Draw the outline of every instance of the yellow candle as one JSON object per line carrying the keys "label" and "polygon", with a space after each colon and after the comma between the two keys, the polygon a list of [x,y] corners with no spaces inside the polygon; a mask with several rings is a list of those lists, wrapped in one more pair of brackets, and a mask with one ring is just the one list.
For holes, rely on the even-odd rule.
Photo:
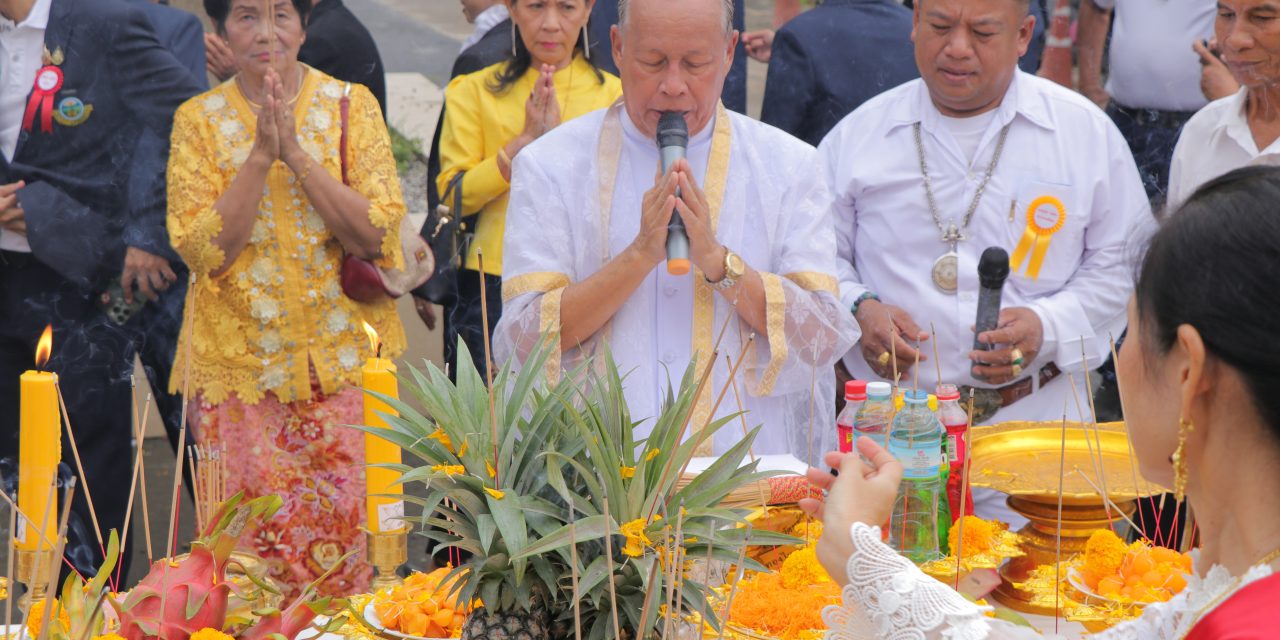
{"label": "yellow candle", "polygon": [[[398,496],[403,494],[403,487],[396,483],[399,473],[390,469],[376,468],[371,465],[388,464],[400,464],[402,452],[398,446],[372,434],[365,434],[365,451],[367,491],[367,526],[370,531],[385,533],[401,531],[406,526],[400,519],[404,513],[404,502]],[[362,385],[364,389],[398,399],[398,390],[395,365],[388,359],[375,357],[367,360],[362,372]],[[396,416],[395,411],[383,401],[366,394],[364,400],[364,424],[368,426],[389,428],[378,412]],[[375,354],[378,350],[376,334],[366,323],[366,329],[375,345]]]}
{"label": "yellow candle", "polygon": [[[56,522],[58,515],[56,491],[51,491],[61,455],[60,414],[55,385],[57,377],[54,373],[34,370],[23,373],[20,379],[19,509],[31,518],[31,523],[21,518],[14,534],[18,548],[25,550],[52,550],[50,541],[56,538]],[[37,368],[47,363],[51,349],[52,329],[47,327],[37,349]]]}

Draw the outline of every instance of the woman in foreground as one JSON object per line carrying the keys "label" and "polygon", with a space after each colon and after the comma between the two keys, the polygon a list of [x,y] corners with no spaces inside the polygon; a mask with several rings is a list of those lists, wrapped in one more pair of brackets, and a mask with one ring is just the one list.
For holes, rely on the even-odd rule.
{"label": "woman in foreground", "polygon": [[[1130,339],[1124,344],[1117,365],[1132,444],[1144,477],[1164,486],[1183,486],[1200,525],[1202,545],[1186,590],[1168,602],[1148,605],[1141,617],[1094,636],[1106,639],[1203,640],[1228,637],[1237,640],[1272,638],[1280,626],[1280,574],[1280,463],[1280,338],[1272,328],[1280,312],[1280,219],[1275,210],[1280,198],[1280,169],[1255,167],[1237,170],[1203,186],[1155,236],[1143,262],[1129,314]],[[882,543],[876,525],[889,519],[903,467],[886,451],[864,437],[857,448],[872,461],[867,466],[854,454],[828,454],[826,462],[841,470],[839,477],[811,468],[810,479],[830,492],[824,505],[808,500],[801,505],[825,521],[818,554],[829,574],[845,586],[843,607],[830,607],[823,615],[835,638],[1039,638],[1035,631],[983,616],[985,610],[925,574]]]}

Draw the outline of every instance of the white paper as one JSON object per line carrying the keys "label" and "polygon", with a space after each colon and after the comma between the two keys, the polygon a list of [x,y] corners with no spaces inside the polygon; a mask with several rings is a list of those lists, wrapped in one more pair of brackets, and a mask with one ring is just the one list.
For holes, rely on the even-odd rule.
{"label": "white paper", "polygon": [[378,513],[379,529],[380,532],[389,532],[398,531],[406,527],[403,521],[404,513],[404,501],[398,501],[388,504],[379,505],[377,509]]}

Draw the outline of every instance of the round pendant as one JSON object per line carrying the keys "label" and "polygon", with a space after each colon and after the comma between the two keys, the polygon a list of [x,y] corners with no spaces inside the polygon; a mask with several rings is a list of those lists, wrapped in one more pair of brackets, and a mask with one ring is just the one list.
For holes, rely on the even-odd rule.
{"label": "round pendant", "polygon": [[938,258],[932,266],[932,278],[935,285],[939,290],[945,293],[955,293],[958,288],[958,254],[952,250]]}

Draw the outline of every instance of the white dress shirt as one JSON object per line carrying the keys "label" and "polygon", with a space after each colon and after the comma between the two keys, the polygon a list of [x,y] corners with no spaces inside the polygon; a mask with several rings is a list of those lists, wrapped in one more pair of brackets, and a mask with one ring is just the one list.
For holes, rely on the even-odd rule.
{"label": "white dress shirt", "polygon": [[1168,188],[1168,211],[1173,212],[1202,185],[1233,170],[1252,164],[1276,164],[1280,159],[1280,140],[1276,140],[1264,149],[1259,149],[1246,118],[1248,88],[1243,88],[1237,93],[1213,102],[1193,116],[1184,127],[1174,151]]}
{"label": "white dress shirt", "polygon": [[1109,46],[1107,91],[1118,104],[1132,108],[1174,111],[1196,111],[1207,103],[1200,88],[1201,65],[1198,56],[1192,49],[1193,42],[1212,37],[1217,3],[1213,0],[1087,0],[1104,9],[1114,9],[1113,30]]}
{"label": "white dress shirt", "polygon": [[[0,150],[7,161],[12,161],[17,145],[28,98],[34,84],[35,77],[41,66],[45,31],[48,21],[51,0],[36,0],[26,18],[20,23],[16,23],[0,15]],[[30,246],[25,235],[0,230],[0,250],[30,253]]]}
{"label": "white dress shirt", "polygon": [[[930,359],[936,345],[945,382],[991,387],[971,376],[970,356],[978,297],[977,265],[983,249],[998,245],[1013,255],[1027,228],[1026,213],[1031,202],[1047,195],[1060,199],[1067,212],[1064,227],[1054,234],[1037,279],[1028,276],[1026,261],[1010,275],[1003,292],[1003,308],[1030,307],[1044,323],[1044,345],[1038,357],[1023,368],[1028,377],[1050,362],[1080,379],[1086,356],[1090,370],[1101,365],[1109,354],[1109,335],[1119,336],[1124,327],[1126,305],[1132,290],[1133,263],[1154,225],[1128,144],[1104,113],[1081,96],[1051,82],[1018,71],[973,160],[966,159],[920,79],[880,95],[844,119],[819,146],[834,191],[842,302],[851,307],[864,292],[876,292],[885,303],[903,307],[924,330],[937,329],[937,345],[921,344]],[[914,123],[922,124],[922,138],[942,225],[961,224],[993,156],[1002,126],[1011,125],[1002,158],[959,246],[959,285],[956,294],[939,292],[930,276],[933,262],[948,250],[928,209],[913,132]],[[1057,420],[1070,396],[1069,381],[1063,375],[1032,395],[997,413],[997,419]],[[862,380],[876,378],[857,347],[844,358],[851,373]],[[920,385],[931,390],[937,383],[934,363],[919,368]]]}
{"label": "white dress shirt", "polygon": [[[807,459],[811,430],[814,438],[812,464],[836,444],[833,364],[857,339],[857,326],[836,297],[836,243],[829,230],[829,191],[818,170],[815,150],[776,129],[735,113],[723,111],[714,124],[691,136],[686,158],[703,189],[716,147],[715,126],[728,127],[727,163],[716,238],[764,277],[769,330],[758,335],[739,318],[725,297],[703,284],[697,269],[685,276],[670,276],[662,264],[650,272],[603,329],[581,346],[565,349],[562,367],[571,370],[589,356],[601,357],[606,345],[626,378],[626,396],[638,439],[648,435],[670,389],[676,388],[696,354],[708,355],[722,327],[727,327],[708,386],[718,394],[729,382],[727,356],[743,363],[735,379],[738,396],[729,391],[714,416],[722,418],[744,409],[746,426],[764,425],[753,447],[757,455],[789,453]],[[543,329],[559,329],[560,316],[546,308],[564,287],[590,277],[633,242],[639,231],[643,195],[652,188],[661,161],[654,138],[640,133],[620,104],[561,124],[516,157],[504,239],[504,309],[493,339],[498,361],[523,357]],[[713,454],[721,454],[742,440],[742,426],[737,418],[712,441]],[[700,289],[710,295],[706,316],[698,314]],[[617,158],[616,171],[609,176],[604,156]],[[617,145],[608,144],[604,131],[617,131]]]}
{"label": "white dress shirt", "polygon": [[497,3],[478,14],[475,20],[473,32],[461,43],[460,52],[464,51],[476,43],[498,24],[509,17],[509,11],[506,5],[502,3]]}

